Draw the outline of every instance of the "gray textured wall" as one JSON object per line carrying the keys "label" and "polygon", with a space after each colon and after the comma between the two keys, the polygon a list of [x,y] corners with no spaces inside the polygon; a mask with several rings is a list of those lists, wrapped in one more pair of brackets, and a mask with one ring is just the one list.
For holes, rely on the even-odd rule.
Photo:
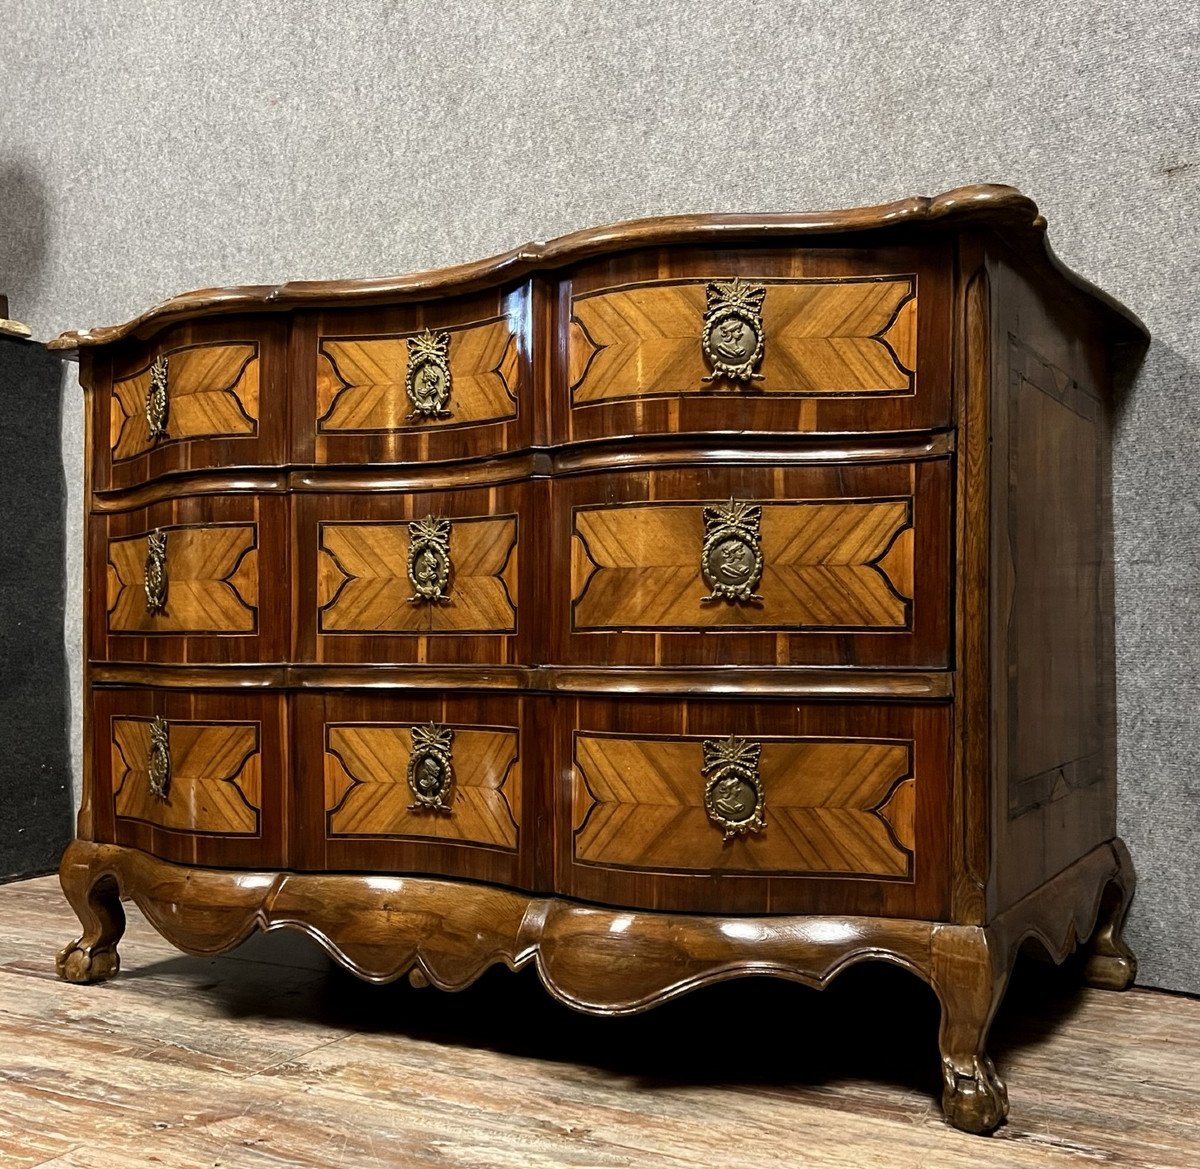
{"label": "gray textured wall", "polygon": [[[1200,7],[1188,0],[1083,0],[904,4],[653,0],[572,4],[557,0],[364,0],[348,5],[207,0],[206,4],[8,0],[0,55],[0,279],[39,334],[121,319],[168,295],[202,285],[390,274],[481,257],[517,243],[628,216],[695,210],[792,210],[854,205],[986,179],[1015,183],[1040,201],[1061,256],[1142,314],[1156,339],[1121,422],[1117,463],[1121,825],[1142,874],[1132,927],[1146,983],[1200,991],[1200,729],[1195,718],[1200,687],[1200,487],[1197,298],[1200,155]],[[79,480],[79,427],[71,422],[62,442],[69,484]],[[78,543],[67,554],[71,588],[78,590]],[[78,658],[78,624],[68,621],[69,660]]]}

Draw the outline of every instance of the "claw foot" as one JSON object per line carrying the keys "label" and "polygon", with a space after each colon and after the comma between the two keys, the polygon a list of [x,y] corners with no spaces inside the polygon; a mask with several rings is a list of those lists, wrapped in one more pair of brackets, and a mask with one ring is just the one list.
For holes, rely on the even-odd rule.
{"label": "claw foot", "polygon": [[1132,985],[1135,980],[1137,972],[1137,959],[1127,947],[1123,947],[1127,952],[1105,952],[1095,948],[1089,953],[1084,970],[1084,981],[1090,986],[1105,989],[1121,991]]}
{"label": "claw foot", "polygon": [[86,946],[81,939],[64,947],[56,956],[56,971],[59,977],[69,982],[82,984],[102,981],[113,978],[118,972],[120,965],[119,956],[115,945],[105,946]]}
{"label": "claw foot", "polygon": [[1008,1114],[1008,1098],[1006,1086],[997,1076],[991,1059],[985,1056],[961,1060],[943,1059],[943,1109],[946,1119],[957,1129],[976,1134],[989,1133],[1002,1123]]}

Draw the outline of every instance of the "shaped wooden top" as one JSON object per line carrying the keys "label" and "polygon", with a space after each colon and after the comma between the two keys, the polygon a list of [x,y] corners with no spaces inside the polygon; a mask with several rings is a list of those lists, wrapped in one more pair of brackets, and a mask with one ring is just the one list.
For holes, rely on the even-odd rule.
{"label": "shaped wooden top", "polygon": [[932,197],[916,196],[881,205],[829,212],[756,214],[696,214],[647,218],[572,233],[547,242],[533,242],[489,259],[399,277],[336,281],[294,281],[283,284],[203,289],[176,296],[119,325],[65,332],[48,344],[51,349],[71,351],[108,344],[130,336],[146,337],[171,322],[208,316],[326,306],[396,302],[454,296],[522,278],[539,271],[551,271],[581,260],[642,248],[686,244],[725,245],[754,241],[897,232],[927,227],[989,229],[999,234],[1035,268],[1093,301],[1112,315],[1116,341],[1143,345],[1150,335],[1141,320],[1125,306],[1065,266],[1055,255],[1046,240],[1046,222],[1033,201],[1013,187],[996,183],[959,187]]}

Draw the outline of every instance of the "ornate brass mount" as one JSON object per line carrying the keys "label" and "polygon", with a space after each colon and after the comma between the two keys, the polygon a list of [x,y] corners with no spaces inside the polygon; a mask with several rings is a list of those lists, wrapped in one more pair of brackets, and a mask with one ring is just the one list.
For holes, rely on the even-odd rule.
{"label": "ornate brass mount", "polygon": [[168,437],[167,427],[169,410],[168,383],[168,356],[158,355],[150,369],[150,382],[146,397],[145,412],[151,443],[155,443]]}
{"label": "ornate brass mount", "polygon": [[445,603],[449,601],[448,590],[451,568],[449,544],[451,527],[450,519],[428,516],[422,519],[411,521],[408,526],[410,540],[407,569],[410,582],[416,591],[409,603]]}
{"label": "ornate brass mount", "polygon": [[169,739],[169,723],[160,716],[155,716],[150,725],[150,741],[147,763],[147,771],[150,790],[158,798],[165,801],[168,797],[171,778],[171,765]]}
{"label": "ornate brass mount", "polygon": [[410,806],[410,810],[425,809],[448,813],[452,811],[449,800],[453,776],[451,745],[454,733],[451,728],[430,722],[427,726],[411,727],[411,749],[407,772],[408,784],[416,802]]}
{"label": "ornate brass mount", "polygon": [[450,333],[442,331],[435,334],[427,329],[422,333],[407,340],[409,361],[405,384],[407,397],[413,409],[406,420],[449,417],[452,412],[447,408],[451,393],[452,379],[449,362]]}
{"label": "ornate brass mount", "polygon": [[763,286],[750,285],[736,277],[730,281],[715,281],[706,286],[707,305],[701,341],[703,353],[714,372],[701,380],[708,382],[723,378],[739,382],[762,379],[763,375],[755,371],[764,356],[765,340],[762,313],[766,290]]}
{"label": "ornate brass mount", "polygon": [[152,615],[164,613],[165,609],[168,579],[166,558],[167,554],[167,532],[161,529],[156,529],[147,536],[147,553],[144,571],[144,582],[147,612]]}
{"label": "ornate brass mount", "polygon": [[710,603],[720,600],[747,602],[763,599],[754,591],[760,582],[764,565],[761,549],[760,525],[762,510],[761,506],[730,499],[729,503],[704,507],[705,536],[701,552],[701,573],[711,592],[701,603]]}
{"label": "ornate brass mount", "polygon": [[730,736],[725,740],[704,740],[702,774],[708,778],[704,796],[704,807],[711,821],[723,830],[725,840],[761,831],[764,826],[764,799],[758,770],[762,744]]}

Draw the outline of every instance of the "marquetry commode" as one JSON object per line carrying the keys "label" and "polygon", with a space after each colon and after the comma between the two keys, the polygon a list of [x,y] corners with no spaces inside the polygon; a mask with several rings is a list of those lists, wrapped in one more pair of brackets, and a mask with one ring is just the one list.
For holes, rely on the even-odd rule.
{"label": "marquetry commode", "polygon": [[122,897],[133,898],[164,936],[190,952],[224,951],[258,928],[300,927],[363,978],[462,988],[492,963],[534,964],[550,993],[587,1012],[632,1012],[733,973],[775,974],[819,987],[859,959],[888,959],[927,979],[941,1000],[945,1111],[957,1127],[986,1132],[1004,1119],[1008,1100],[983,1045],[1018,945],[1033,937],[1057,960],[1089,937],[1088,978],[1123,988],[1136,968],[1119,932],[1134,882],[1126,850],[1115,837],[1108,421],[1115,369],[1147,341],[1141,322],[1054,259],[1035,205],[1010,187],[978,186],[875,208],[815,215],[698,216],[641,221],[530,246],[488,262],[395,280],[200,291],[167,302],[124,326],[63,335],[54,345],[79,352],[88,410],[86,794],[61,878],[85,932],[58,957],[65,978],[87,982],[116,973]]}

